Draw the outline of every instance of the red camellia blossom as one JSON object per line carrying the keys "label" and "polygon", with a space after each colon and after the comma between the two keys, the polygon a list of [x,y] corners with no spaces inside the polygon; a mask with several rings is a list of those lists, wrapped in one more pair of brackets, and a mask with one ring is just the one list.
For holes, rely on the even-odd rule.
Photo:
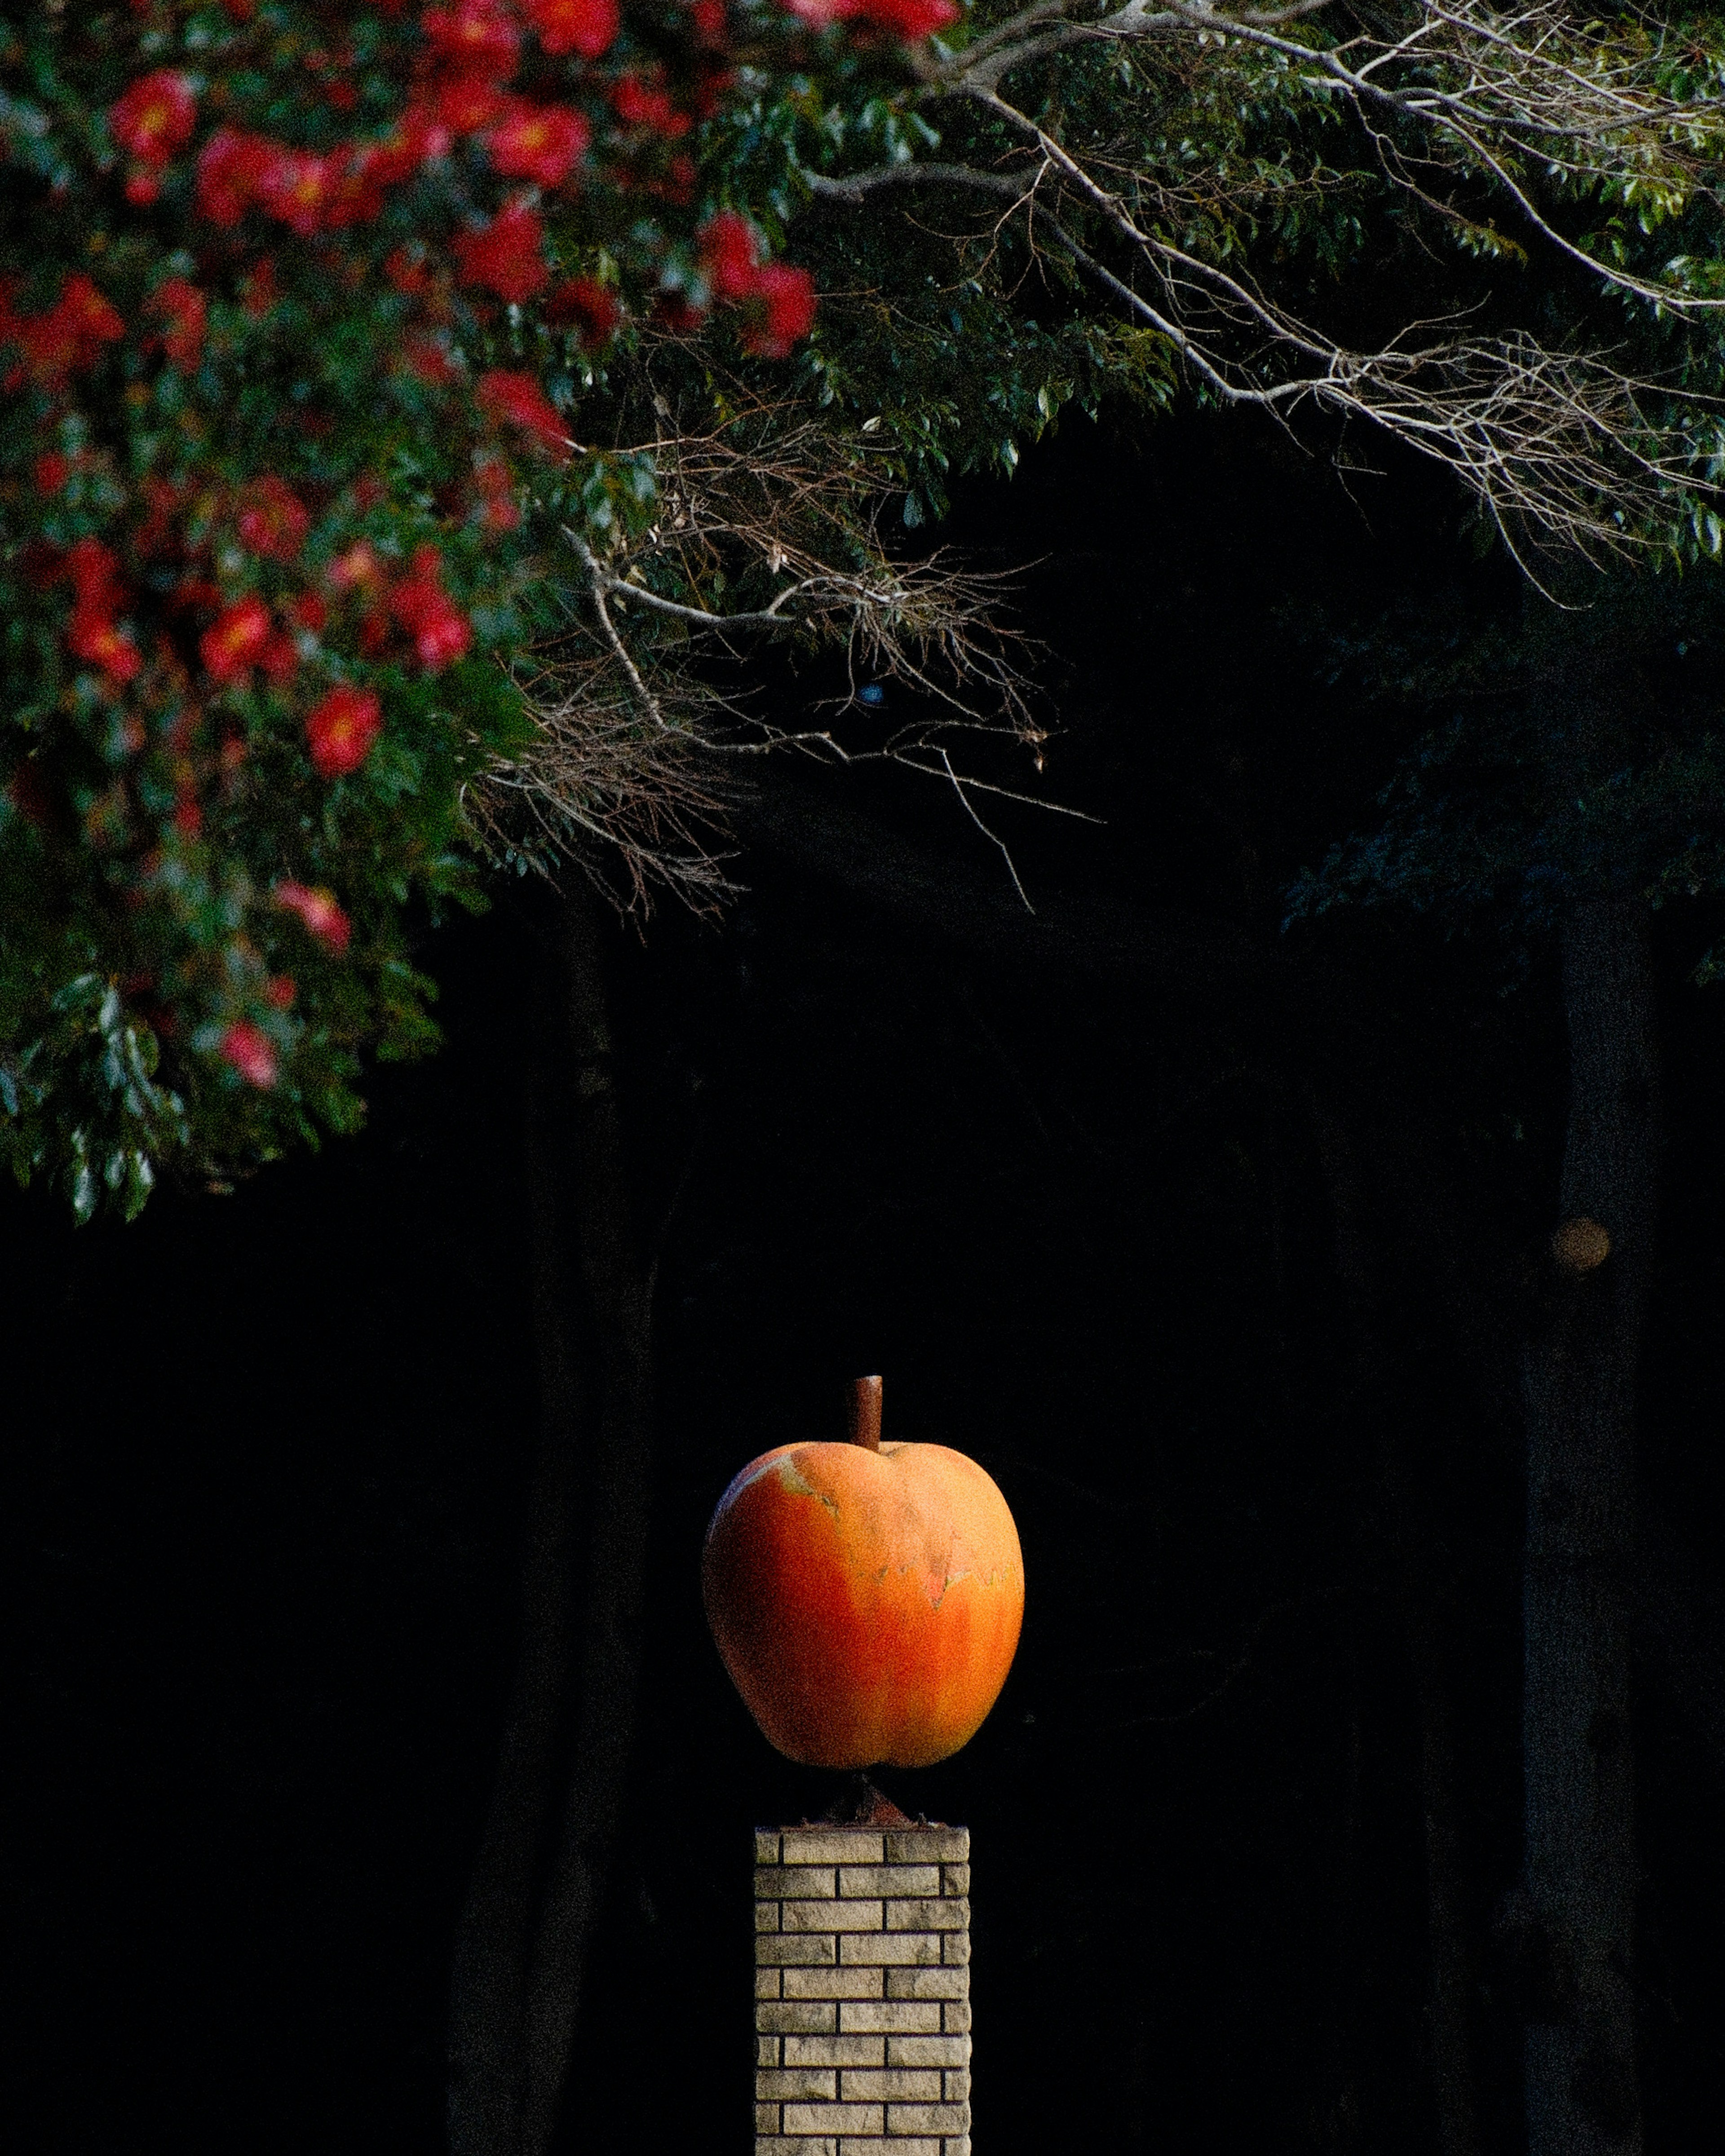
{"label": "red camellia blossom", "polygon": [[376,692],[343,683],[331,690],[306,715],[305,731],[312,762],[320,777],[329,781],[358,769],[365,762],[382,728],[380,701]]}
{"label": "red camellia blossom", "polygon": [[255,136],[222,126],[211,135],[198,157],[197,169],[197,203],[201,214],[223,228],[236,226],[257,198],[262,176],[276,154],[275,146]]}
{"label": "red camellia blossom", "polygon": [[[62,388],[73,373],[94,365],[104,345],[124,336],[124,318],[85,273],[69,275],[54,304],[42,316],[11,317],[5,328],[23,355],[23,371],[45,389]],[[6,388],[15,386],[16,375],[8,378]]]}
{"label": "red camellia blossom", "polygon": [[471,644],[471,627],[441,588],[441,559],[435,547],[427,545],[416,550],[408,575],[389,593],[389,608],[395,619],[413,639],[418,656],[428,671],[435,672],[464,654]]}
{"label": "red camellia blossom", "polygon": [[270,978],[265,983],[264,998],[272,1009],[281,1010],[290,1009],[297,996],[297,984],[291,976],[279,975]]}
{"label": "red camellia blossom", "polygon": [[532,180],[545,187],[555,186],[567,176],[585,153],[589,137],[588,124],[580,114],[557,106],[538,105],[519,100],[485,138],[492,164],[501,174]]}
{"label": "red camellia blossom", "polygon": [[148,311],[163,320],[167,326],[161,337],[162,349],[174,364],[190,372],[200,362],[206,331],[208,307],[204,294],[182,276],[171,276],[158,287],[148,304]]}
{"label": "red camellia blossom", "polygon": [[721,212],[710,219],[697,236],[701,258],[716,297],[736,300],[753,291],[757,274],[758,241],[753,228],[746,218],[733,212]]}
{"label": "red camellia blossom", "polygon": [[584,344],[595,346],[607,343],[614,334],[621,318],[621,307],[615,294],[593,278],[578,278],[566,282],[549,295],[543,307],[547,321],[555,325],[576,327]]}
{"label": "red camellia blossom", "polygon": [[203,632],[198,644],[206,670],[215,681],[227,683],[239,680],[259,661],[270,634],[270,616],[264,603],[253,594],[225,609],[213,625]]}
{"label": "red camellia blossom", "polygon": [[516,426],[549,448],[564,449],[569,446],[568,427],[532,377],[523,372],[494,369],[480,376],[475,385],[475,398],[481,409],[492,419]]}
{"label": "red camellia blossom", "polygon": [[71,464],[66,457],[58,453],[45,453],[34,459],[33,474],[38,490],[48,497],[57,495],[64,488],[71,472]]}
{"label": "red camellia blossom", "polygon": [[610,97],[614,111],[626,124],[644,127],[667,139],[677,139],[688,132],[693,123],[689,116],[677,111],[665,91],[630,74],[621,78],[614,86]]}
{"label": "red camellia blossom", "polygon": [[351,937],[351,922],[331,892],[321,887],[309,887],[296,881],[286,880],[278,884],[272,893],[275,905],[295,915],[310,934],[335,957],[344,954]]}
{"label": "red camellia blossom", "polygon": [[816,295],[813,279],[808,272],[781,263],[764,264],[757,273],[753,292],[745,304],[746,324],[741,338],[744,349],[759,357],[783,358],[811,331],[816,307]]}
{"label": "red camellia blossom", "polygon": [[505,531],[516,528],[521,521],[521,511],[515,497],[515,480],[506,464],[499,457],[488,455],[475,459],[475,481],[481,502],[480,523],[488,531]]}
{"label": "red camellia blossom", "polygon": [[255,193],[260,206],[303,238],[314,237],[319,231],[335,189],[336,171],[333,162],[314,154],[272,146],[256,177]]}
{"label": "red camellia blossom", "polygon": [[860,11],[867,20],[909,42],[918,42],[958,19],[960,10],[952,0],[868,0]]}
{"label": "red camellia blossom", "polygon": [[542,48],[549,54],[557,55],[572,51],[587,59],[596,59],[611,46],[618,33],[620,18],[617,0],[524,0],[524,11],[534,28]]}
{"label": "red camellia blossom", "polygon": [[174,69],[154,70],[135,82],[109,110],[109,126],[117,143],[143,165],[166,164],[189,140],[195,123],[196,96],[191,79]]}
{"label": "red camellia blossom", "polygon": [[480,77],[460,76],[438,87],[424,109],[431,123],[453,135],[475,133],[492,125],[507,110],[511,100],[495,83]]}
{"label": "red camellia blossom", "polygon": [[278,477],[270,475],[250,483],[241,494],[237,529],[242,543],[254,553],[286,563],[298,558],[310,528],[310,514],[293,490]]}
{"label": "red camellia blossom", "polygon": [[275,687],[285,690],[290,685],[299,665],[299,650],[292,638],[279,629],[267,639],[260,654],[259,663],[266,676]]}
{"label": "red camellia blossom", "polygon": [[327,572],[328,582],[338,590],[357,590],[373,596],[382,588],[386,575],[383,562],[368,540],[359,540],[331,562]]}
{"label": "red camellia blossom", "polygon": [[275,1048],[266,1034],[249,1020],[239,1020],[229,1025],[221,1036],[218,1053],[248,1083],[262,1090],[274,1087],[280,1070]]}
{"label": "red camellia blossom", "polygon": [[132,679],[140,670],[142,660],[136,648],[105,609],[80,604],[75,605],[68,634],[68,644],[75,656],[101,667],[113,683],[122,684]]}
{"label": "red camellia blossom", "polygon": [[514,73],[519,56],[521,33],[509,12],[495,0],[456,0],[455,5],[427,9],[422,18],[422,30],[439,62],[451,71],[495,80],[506,80]]}
{"label": "red camellia blossom", "polygon": [[519,303],[545,288],[551,275],[542,254],[543,225],[537,214],[518,202],[504,209],[488,226],[458,235],[453,244],[461,283],[491,289],[506,301]]}

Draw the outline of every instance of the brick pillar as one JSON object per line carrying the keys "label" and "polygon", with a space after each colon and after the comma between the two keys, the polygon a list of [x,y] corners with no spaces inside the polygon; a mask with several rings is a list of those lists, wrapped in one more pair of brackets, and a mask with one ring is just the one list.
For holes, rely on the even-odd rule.
{"label": "brick pillar", "polygon": [[757,1832],[756,1838],[756,2156],[970,2156],[969,1830],[933,1826],[880,1829],[822,1826]]}

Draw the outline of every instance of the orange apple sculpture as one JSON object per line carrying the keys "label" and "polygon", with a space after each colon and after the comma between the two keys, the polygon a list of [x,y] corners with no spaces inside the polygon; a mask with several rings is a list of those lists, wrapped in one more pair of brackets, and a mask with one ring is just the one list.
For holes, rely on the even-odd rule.
{"label": "orange apple sculpture", "polygon": [[796,1762],[834,1768],[929,1765],[957,1752],[976,1732],[999,1694],[1018,1645],[1024,1606],[1024,1568],[1017,1531],[1004,1498],[988,1473],[965,1455],[937,1444],[880,1444],[880,1379],[856,1382],[850,1442],[808,1442],[777,1447],[749,1463],[723,1494],[706,1533],[702,1566],[705,1611],[726,1668],[768,1741]]}

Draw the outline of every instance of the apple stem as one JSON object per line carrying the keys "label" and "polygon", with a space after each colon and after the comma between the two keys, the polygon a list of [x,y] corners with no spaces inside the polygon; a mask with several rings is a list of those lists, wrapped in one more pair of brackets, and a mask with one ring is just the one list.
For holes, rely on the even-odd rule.
{"label": "apple stem", "polygon": [[880,1452],[882,1422],[882,1378],[878,1375],[859,1378],[853,1381],[849,1417],[848,1441],[873,1452]]}

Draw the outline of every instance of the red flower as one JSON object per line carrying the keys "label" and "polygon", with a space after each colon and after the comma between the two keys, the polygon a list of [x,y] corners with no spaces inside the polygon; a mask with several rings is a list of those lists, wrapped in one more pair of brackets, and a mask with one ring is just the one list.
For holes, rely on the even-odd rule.
{"label": "red flower", "polygon": [[336,172],[334,161],[310,153],[272,146],[259,172],[255,186],[256,198],[270,215],[286,223],[301,238],[313,237],[319,230],[335,188]]}
{"label": "red flower", "polygon": [[310,528],[310,514],[296,495],[279,477],[270,475],[250,483],[242,492],[237,527],[242,544],[262,557],[288,562],[298,558]]}
{"label": "red flower", "polygon": [[305,592],[295,599],[288,609],[289,616],[295,625],[314,634],[321,634],[327,621],[327,608],[321,595],[314,592]]}
{"label": "red flower", "polygon": [[532,180],[547,187],[558,184],[575,167],[586,151],[589,137],[588,124],[580,114],[562,108],[516,101],[505,120],[485,137],[493,167],[504,175]]}
{"label": "red flower", "polygon": [[614,86],[610,97],[614,110],[625,124],[644,126],[668,139],[676,139],[688,132],[693,122],[688,116],[676,111],[665,92],[631,74],[624,76]]}
{"label": "red flower", "polygon": [[383,263],[384,275],[393,289],[405,296],[416,297],[428,293],[433,289],[434,280],[424,258],[413,254],[404,246],[394,249]]}
{"label": "red flower", "polygon": [[127,682],[139,672],[142,661],[136,645],[116,625],[110,615],[101,608],[80,603],[74,608],[67,639],[75,656],[101,667],[114,684]]}
{"label": "red flower", "polygon": [[274,685],[284,690],[291,683],[299,665],[299,651],[292,638],[279,629],[268,637],[261,652],[259,662],[265,675]]}
{"label": "red flower", "polygon": [[701,258],[715,295],[721,299],[738,300],[756,290],[757,276],[757,237],[747,220],[735,212],[717,213],[701,229],[697,236]]}
{"label": "red flower", "polygon": [[489,288],[508,302],[521,302],[546,287],[550,273],[542,254],[543,226],[537,214],[521,203],[511,203],[487,226],[459,235],[453,244],[462,283]]}
{"label": "red flower", "polygon": [[726,33],[727,18],[726,0],[696,0],[691,13],[698,33],[704,41],[716,44],[722,41]]}
{"label": "red flower", "polygon": [[747,322],[741,339],[745,350],[762,357],[783,359],[810,331],[817,306],[814,281],[807,271],[775,262],[757,270],[753,293],[746,305]]}
{"label": "red flower", "polygon": [[165,354],[174,364],[190,372],[200,362],[206,329],[208,308],[204,294],[182,277],[174,276],[163,280],[148,303],[148,311],[162,318],[167,325],[160,341]]}
{"label": "red flower", "polygon": [[332,562],[326,573],[330,583],[339,590],[357,589],[372,596],[382,589],[385,578],[384,564],[370,542],[362,538]]}
{"label": "red flower", "polygon": [[331,891],[321,887],[309,887],[290,880],[276,885],[273,895],[275,904],[295,914],[310,933],[335,957],[345,953],[351,937],[351,922]]}
{"label": "red flower", "polygon": [[480,376],[475,386],[475,399],[482,411],[495,422],[510,424],[533,436],[550,449],[566,449],[570,446],[567,424],[531,376],[518,372],[493,370]]}
{"label": "red flower", "polygon": [[449,71],[495,81],[506,80],[514,73],[519,56],[521,33],[509,12],[495,0],[456,0],[453,6],[427,9],[422,18],[422,28],[437,58]]}
{"label": "red flower", "polygon": [[413,177],[426,162],[447,155],[451,146],[450,132],[424,105],[411,105],[390,134],[369,146],[367,167],[371,178],[381,186]]}
{"label": "red flower", "polygon": [[63,387],[71,373],[91,367],[99,357],[101,346],[124,336],[124,320],[85,274],[68,275],[54,305],[40,316],[12,317],[5,326],[23,356],[25,369],[39,385],[51,389]]}
{"label": "red flower", "polygon": [[394,619],[413,638],[417,654],[428,671],[437,672],[467,651],[472,639],[470,625],[441,588],[441,559],[435,547],[425,545],[416,551],[410,574],[391,590],[388,603]]}
{"label": "red flower", "polygon": [[36,457],[33,468],[35,482],[39,493],[50,497],[59,494],[67,484],[73,466],[66,457],[57,453],[45,453]]}
{"label": "red flower", "polygon": [[460,372],[443,345],[430,336],[409,337],[402,348],[402,363],[418,379],[434,388],[448,388],[460,380]]}
{"label": "red flower", "polygon": [[248,1083],[260,1089],[271,1089],[277,1081],[279,1066],[275,1047],[260,1029],[248,1020],[239,1020],[227,1027],[218,1043],[218,1053]]}
{"label": "red flower", "polygon": [[265,1001],[275,1009],[285,1010],[291,1008],[296,998],[296,984],[291,976],[278,975],[267,980],[264,991]]}
{"label": "red flower", "polygon": [[311,760],[320,777],[329,781],[358,769],[365,762],[382,728],[380,701],[376,692],[343,684],[331,690],[306,716],[305,728]]}
{"label": "red flower", "polygon": [[918,42],[957,19],[961,11],[952,0],[865,0],[860,11],[870,22],[908,42]]}
{"label": "red flower", "polygon": [[433,91],[424,110],[432,125],[454,135],[475,135],[509,110],[509,100],[494,82],[486,82],[477,75],[457,75],[454,81],[444,83]]}
{"label": "red flower", "polygon": [[262,176],[276,153],[275,146],[259,136],[221,126],[209,137],[198,159],[196,200],[201,213],[219,227],[228,228],[237,224],[257,197]]}
{"label": "red flower", "polygon": [[188,793],[180,797],[177,801],[172,819],[173,828],[179,835],[188,839],[198,838],[202,830],[203,819],[202,808],[194,797]]}
{"label": "red flower", "polygon": [[117,558],[108,547],[92,537],[86,537],[76,542],[66,553],[64,571],[73,584],[78,605],[87,611],[112,613],[122,598],[119,583]]}
{"label": "red flower", "polygon": [[253,594],[228,608],[200,638],[200,650],[206,669],[214,680],[223,683],[241,680],[259,661],[270,633],[270,616],[263,602]]}
{"label": "red flower", "polygon": [[595,59],[608,49],[616,38],[620,23],[617,0],[524,0],[524,10],[546,54],[555,55],[572,51],[588,59]]}
{"label": "red flower", "polygon": [[482,502],[481,521],[485,529],[501,531],[516,528],[521,521],[521,511],[515,497],[515,480],[507,465],[500,457],[487,455],[477,459],[475,467],[475,480]]}
{"label": "red flower", "polygon": [[195,121],[196,96],[190,78],[172,69],[157,69],[136,81],[108,110],[110,129],[119,145],[143,164],[164,165],[190,138]]}
{"label": "red flower", "polygon": [[596,346],[607,343],[614,334],[622,314],[615,293],[591,278],[578,278],[565,283],[550,295],[543,308],[547,322],[576,327],[583,343]]}

